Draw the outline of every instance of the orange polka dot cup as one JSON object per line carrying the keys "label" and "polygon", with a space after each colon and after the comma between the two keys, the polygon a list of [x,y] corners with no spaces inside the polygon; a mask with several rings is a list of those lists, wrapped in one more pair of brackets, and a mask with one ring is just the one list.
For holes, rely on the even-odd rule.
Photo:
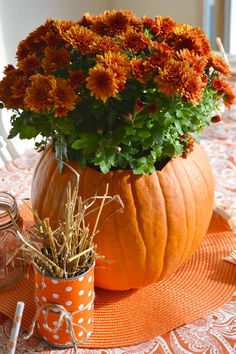
{"label": "orange polka dot cup", "polygon": [[62,347],[68,347],[81,344],[89,338],[93,330],[93,314],[94,292],[94,263],[93,266],[85,273],[77,277],[65,279],[66,278],[54,278],[43,276],[35,267],[35,300],[38,312],[37,324],[38,332],[46,341],[55,346]]}

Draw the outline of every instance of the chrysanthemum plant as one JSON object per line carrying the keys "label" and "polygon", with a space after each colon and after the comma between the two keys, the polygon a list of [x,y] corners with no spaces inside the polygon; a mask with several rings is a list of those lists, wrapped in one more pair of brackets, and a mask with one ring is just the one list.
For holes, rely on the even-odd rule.
{"label": "chrysanthemum plant", "polygon": [[228,108],[234,100],[234,95],[224,77],[230,74],[227,64],[211,50],[208,39],[201,29],[177,22],[170,18],[157,17],[153,19],[146,17],[139,19],[131,11],[105,11],[101,16],[84,15],[80,22],[69,22],[54,20],[48,20],[19,44],[17,52],[17,68],[9,64],[5,69],[5,75],[0,84],[0,100],[7,109],[14,110],[11,119],[12,127],[9,138],[19,135],[23,139],[36,138],[39,134],[43,139],[35,145],[40,151],[50,140],[54,145],[57,158],[78,160],[81,164],[98,169],[105,173],[114,169],[131,169],[138,174],[147,174],[163,167],[169,160],[178,155],[185,157],[192,150],[194,140],[198,141],[198,135],[211,121],[218,120],[212,116],[222,99]]}

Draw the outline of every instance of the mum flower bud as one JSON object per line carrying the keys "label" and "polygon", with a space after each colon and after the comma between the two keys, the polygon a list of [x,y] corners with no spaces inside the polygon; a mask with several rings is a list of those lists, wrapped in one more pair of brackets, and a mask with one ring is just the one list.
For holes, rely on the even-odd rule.
{"label": "mum flower bud", "polygon": [[219,115],[216,115],[211,118],[211,122],[213,123],[217,123],[221,121],[222,119],[221,115],[217,114]]}
{"label": "mum flower bud", "polygon": [[143,109],[145,105],[142,101],[135,101],[134,107],[137,112],[141,112]]}

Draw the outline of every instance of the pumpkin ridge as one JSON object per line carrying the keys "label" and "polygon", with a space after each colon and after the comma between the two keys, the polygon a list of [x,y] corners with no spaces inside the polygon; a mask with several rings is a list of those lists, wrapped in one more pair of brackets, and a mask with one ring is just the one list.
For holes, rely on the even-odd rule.
{"label": "pumpkin ridge", "polygon": [[[168,245],[168,241],[169,227],[168,219],[169,219],[167,211],[167,204],[164,192],[163,193],[162,185],[161,181],[158,175],[157,175],[160,186],[160,191],[161,191],[164,203],[166,219],[166,235],[167,235],[165,247],[164,252],[163,263],[162,272],[159,279],[161,280],[164,276],[166,267],[166,260],[167,254],[166,250]],[[161,172],[160,173],[161,175]]]}
{"label": "pumpkin ridge", "polygon": [[[164,173],[160,174],[160,182],[163,193],[165,197],[167,214],[168,230],[169,230],[165,254],[163,276],[165,277],[173,273],[173,269],[177,269],[181,261],[181,257],[179,253],[182,249],[182,236],[183,232],[182,222],[183,216],[185,211],[183,206],[184,202],[183,198],[179,196],[181,189],[177,190],[178,186],[172,166],[172,161],[168,166]],[[180,220],[176,221],[180,216]],[[186,236],[186,229],[185,234]]]}
{"label": "pumpkin ridge", "polygon": [[[120,264],[123,264],[123,268],[125,269],[126,285],[127,283],[129,288],[130,288],[132,283],[132,279],[131,281],[129,275],[130,274],[129,269],[125,255],[125,252],[122,251],[125,249],[124,245],[122,241],[124,239],[122,234],[122,237],[119,236],[121,235],[116,232],[120,229],[117,226],[118,223],[119,225],[119,220],[117,220],[118,215],[116,214],[119,214],[115,212],[116,210],[114,204],[112,202],[113,216],[114,223],[116,227],[115,226],[116,233],[115,231],[116,238],[120,247],[121,251],[120,253],[119,251],[119,257],[121,254],[123,262]],[[114,193],[113,188],[114,188],[113,186],[119,186],[118,182],[117,184],[117,178],[118,180],[119,176],[118,174],[113,174],[113,178],[115,179],[114,183],[112,183],[112,191],[113,193],[110,195],[114,195],[118,193]],[[123,273],[122,276],[123,278]]]}
{"label": "pumpkin ridge", "polygon": [[[182,256],[181,261],[182,261],[186,260],[189,256],[190,251],[188,250],[191,249],[192,248],[193,240],[195,236],[196,232],[196,212],[195,203],[193,203],[191,204],[194,205],[193,211],[194,209],[194,219],[195,221],[193,229],[191,231],[187,226],[188,232],[188,238],[186,244],[185,242],[184,253],[182,254],[185,254],[187,249],[187,257],[185,255],[184,259]],[[182,171],[184,171],[184,174],[186,177],[184,184],[185,187],[186,183],[188,184],[189,188],[191,191],[191,195],[194,200],[192,185],[189,181],[189,176],[186,172],[184,166],[184,161],[181,159],[179,159],[179,161]],[[187,248],[188,242],[190,238],[191,236],[191,246],[189,249],[189,247]],[[187,210],[186,208],[186,212],[187,220],[190,218],[187,215]],[[183,187],[183,191],[185,190]],[[191,220],[192,222],[192,217]]]}
{"label": "pumpkin ridge", "polygon": [[[166,250],[168,239],[168,221],[167,217],[165,218],[166,222],[166,240],[162,256],[162,262],[161,271],[159,273],[158,279],[160,279],[162,278],[163,270],[165,266],[165,258]],[[165,215],[167,215],[167,211],[166,202],[163,191],[161,187],[161,185],[158,173],[156,171],[155,175],[157,182],[160,188],[161,193],[163,202],[163,205],[165,209],[164,211]]]}
{"label": "pumpkin ridge", "polygon": [[34,179],[35,175],[39,172],[37,171],[42,168],[41,165],[45,158],[48,153],[48,152],[50,149],[49,147],[45,147],[47,148],[40,154],[38,159],[34,170],[33,177],[32,177],[34,181]]}
{"label": "pumpkin ridge", "polygon": [[[195,219],[195,224],[194,233],[191,244],[191,251],[189,253],[189,258],[193,253],[193,246],[194,240],[196,236],[197,226],[199,217],[198,212],[196,206],[196,197],[192,187],[191,183],[189,183],[191,191],[192,191],[192,195],[194,200]],[[182,163],[182,167],[185,172],[185,173],[188,177],[188,181],[190,179],[191,181],[191,177],[188,172],[186,168],[184,163]]]}
{"label": "pumpkin ridge", "polygon": [[[147,246],[143,237],[143,233],[141,229],[139,217],[137,208],[136,207],[137,203],[138,205],[138,200],[133,183],[133,182],[136,177],[133,173],[130,177],[130,183],[131,191],[133,199],[133,203],[136,216],[137,227],[139,232],[140,238],[141,241],[145,250],[145,269],[147,269]],[[146,276],[146,270],[145,273],[141,274],[143,275],[142,280],[142,284],[144,284],[144,280]]]}
{"label": "pumpkin ridge", "polygon": [[[34,182],[33,187],[31,190],[31,194],[36,197],[36,203],[33,199],[34,204],[32,204],[33,209],[37,209],[38,214],[39,213],[40,218],[50,217],[47,214],[48,209],[47,206],[44,210],[44,203],[48,204],[48,202],[45,197],[45,193],[47,189],[48,190],[51,183],[51,178],[52,176],[50,172],[55,170],[55,163],[53,163],[51,153],[52,149],[49,145],[48,149],[47,149],[43,151],[39,160],[40,165],[41,165],[40,169],[37,169],[37,173],[34,174],[33,181]],[[38,181],[40,182],[39,177],[44,176],[46,175],[49,176],[49,180],[47,184],[43,185],[42,186],[39,182],[39,185],[43,187],[39,192],[38,187]],[[36,193],[34,190],[37,188]],[[46,210],[46,213],[43,211]]]}
{"label": "pumpkin ridge", "polygon": [[[102,244],[103,250],[104,248],[106,252],[105,264],[107,259],[107,261],[116,262],[110,266],[111,269],[108,268],[108,275],[111,276],[112,270],[116,271],[118,267],[124,271],[121,272],[122,280],[122,287],[124,287],[123,283],[125,282],[125,289],[130,288],[132,283],[128,276],[128,267],[126,258],[124,254],[124,250],[125,248],[123,244],[120,236],[117,231],[120,229],[116,226],[119,225],[119,219],[117,221],[117,217],[119,218],[119,215],[116,215],[117,208],[114,204],[116,203],[111,203],[109,206],[109,215],[112,214],[112,223],[114,226],[111,231],[110,237],[113,239],[112,246],[119,249],[114,252],[113,257],[110,251],[110,246],[105,236]],[[108,194],[113,195],[120,194],[114,191],[114,186],[119,186],[119,184],[116,180],[119,176],[111,174],[107,178],[101,174],[100,189],[102,185],[102,182],[109,183],[109,189]],[[110,285],[109,290],[114,290],[113,281],[111,277],[110,281]],[[102,227],[98,229],[101,231],[104,226],[105,228],[104,219],[102,225]],[[97,239],[99,239],[99,232],[95,237],[95,244]],[[102,232],[107,234],[109,231],[109,227],[108,230],[103,230]],[[97,252],[102,255],[103,251],[101,250]],[[114,183],[110,183],[110,176]],[[101,274],[98,279],[99,285],[100,281]],[[100,244],[101,246],[101,242],[98,242],[98,249]],[[126,280],[124,282],[124,276]],[[121,287],[120,290],[124,290]],[[109,220],[106,221],[109,223]],[[106,265],[103,266],[106,268]],[[120,279],[117,281],[120,282]],[[115,260],[113,259],[115,256]],[[96,267],[95,270],[96,273]]]}
{"label": "pumpkin ridge", "polygon": [[[48,198],[50,192],[50,187],[51,183],[54,179],[54,175],[57,174],[57,165],[55,169],[54,165],[53,168],[54,166],[52,174],[50,174],[50,176],[47,186],[48,188],[46,190],[46,194],[45,194],[42,202],[41,211],[45,209],[45,210],[48,209],[43,207],[45,207],[45,203],[47,204],[46,206],[47,208],[48,203],[48,199],[50,200],[52,198]],[[50,215],[47,215],[47,217],[49,217],[51,219],[51,212]],[[50,213],[52,210],[50,207],[50,209]],[[53,221],[53,220],[50,221],[54,222]],[[52,160],[52,157],[51,158]],[[45,165],[46,167],[46,164]],[[45,215],[44,216],[45,218]]]}
{"label": "pumpkin ridge", "polygon": [[[211,198],[212,193],[210,193],[208,181],[205,177],[205,175],[202,170],[201,167],[202,166],[198,164],[194,158],[194,156],[192,159],[194,163],[200,172],[202,176],[207,187],[207,188],[209,199]],[[205,163],[204,166],[205,168]]]}
{"label": "pumpkin ridge", "polygon": [[[179,166],[172,164],[171,163],[170,167],[173,172],[173,174],[177,184],[179,185],[179,188],[181,192],[181,198],[184,206],[185,216],[185,231],[186,229],[185,238],[184,245],[183,245],[180,259],[179,266],[182,262],[182,259],[185,252],[185,247],[187,243],[188,237],[188,232],[189,234],[187,222],[188,218],[187,213],[186,206],[182,184],[178,178],[178,173],[177,175],[175,171],[178,167],[179,169]],[[184,240],[181,240],[181,245],[183,241]]]}

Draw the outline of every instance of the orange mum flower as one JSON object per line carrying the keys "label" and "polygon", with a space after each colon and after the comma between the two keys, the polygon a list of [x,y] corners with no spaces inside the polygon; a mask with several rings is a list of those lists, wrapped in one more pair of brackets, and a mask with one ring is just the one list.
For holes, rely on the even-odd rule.
{"label": "orange mum flower", "polygon": [[163,93],[167,96],[171,96],[177,93],[183,97],[188,101],[195,103],[200,101],[202,96],[202,90],[204,85],[200,77],[196,75],[195,71],[190,67],[189,63],[177,61],[171,58],[163,70],[160,70],[160,75],[156,76],[154,80],[158,85],[158,90]]}
{"label": "orange mum flower", "polygon": [[78,23],[78,24],[82,26],[90,29],[95,21],[95,18],[98,16],[92,16],[90,13],[86,12]]}
{"label": "orange mum flower", "polygon": [[212,66],[214,69],[215,70],[223,74],[224,75],[229,75],[230,73],[230,69],[227,63],[222,58],[218,56],[213,52],[211,52],[211,54],[209,62],[209,66]]}
{"label": "orange mum flower", "polygon": [[42,61],[42,66],[45,70],[48,73],[52,73],[64,67],[69,64],[70,58],[70,53],[64,48],[63,47],[59,49],[48,47],[47,47],[44,52],[45,52],[45,56],[43,60]]}
{"label": "orange mum flower", "polygon": [[219,92],[219,94],[223,94],[225,92],[225,88],[227,84],[226,83],[224,80],[218,78],[214,78],[212,82],[212,85],[213,89]]}
{"label": "orange mum flower", "polygon": [[118,53],[113,53],[110,51],[107,52],[103,54],[105,55],[97,55],[97,60],[103,67],[111,69],[112,71],[115,75],[118,86],[119,91],[123,91],[124,87],[127,77],[131,70],[131,66],[130,65],[128,56],[126,54]]}
{"label": "orange mum flower", "polygon": [[190,65],[195,70],[197,74],[203,74],[204,72],[207,61],[207,58],[205,57],[200,56],[195,53],[194,52],[187,49],[183,49],[176,53],[176,58],[181,61],[187,61]]}
{"label": "orange mum flower", "polygon": [[100,53],[102,54],[105,52],[111,51],[112,52],[116,52],[116,53],[120,51],[120,48],[118,44],[111,38],[107,36],[101,37],[102,36],[97,36],[91,46],[91,52],[98,54]]}
{"label": "orange mum flower", "polygon": [[168,17],[157,16],[155,19],[155,24],[153,25],[151,25],[151,32],[156,35],[156,36],[159,41],[163,41],[164,40],[171,35],[176,25],[176,20],[175,22],[172,18]]}
{"label": "orange mum flower", "polygon": [[[27,38],[19,43],[17,51],[17,56],[18,60],[20,60],[24,59],[26,55],[35,53],[38,54],[42,52],[47,45],[47,41],[45,39],[48,32],[51,32],[54,25],[54,21],[52,20],[47,20],[45,23],[29,34]],[[57,42],[58,44],[58,39]]]}
{"label": "orange mum flower", "polygon": [[142,83],[146,83],[147,77],[146,69],[145,65],[145,61],[144,61],[140,58],[135,58],[137,57],[133,58],[132,58],[130,62],[131,68],[132,71],[136,79]]}
{"label": "orange mum flower", "polygon": [[63,36],[75,23],[72,21],[56,20],[54,22],[55,29],[56,28],[61,36]]}
{"label": "orange mum flower", "polygon": [[134,53],[137,53],[147,48],[150,43],[150,39],[144,36],[144,34],[139,32],[139,33],[136,32],[132,29],[130,29],[130,30],[121,36],[121,38],[122,44],[125,49],[130,50]]}
{"label": "orange mum flower", "polygon": [[36,74],[36,75],[31,76],[30,81],[31,79],[31,86],[26,89],[26,96],[24,101],[27,108],[35,112],[42,112],[45,110],[50,110],[51,108],[51,99],[53,87],[55,86],[55,78],[51,76],[45,76],[40,74]]}
{"label": "orange mum flower", "polygon": [[54,105],[55,113],[55,117],[66,116],[70,110],[71,112],[75,107],[79,97],[68,83],[69,82],[65,79],[60,78],[56,78],[55,85],[52,94],[52,101]]}
{"label": "orange mum flower", "polygon": [[226,85],[225,90],[225,92],[223,98],[224,103],[227,108],[231,108],[229,107],[234,103],[235,99],[235,95],[230,86],[231,85]]}
{"label": "orange mum flower", "polygon": [[185,48],[201,56],[205,56],[208,57],[210,53],[210,44],[208,39],[205,34],[200,28],[196,27],[194,28],[187,29],[184,31],[180,31],[180,33],[174,34],[174,36],[170,38],[171,45],[173,45],[176,49],[178,51]]}
{"label": "orange mum flower", "polygon": [[90,53],[91,51],[90,47],[94,41],[96,37],[96,36],[93,31],[79,25],[73,25],[63,36],[63,37],[67,42],[78,50],[83,54],[86,55]]}
{"label": "orange mum flower", "polygon": [[101,64],[97,64],[95,67],[90,69],[89,71],[89,75],[87,79],[88,82],[86,87],[90,90],[91,90],[91,95],[97,97],[95,98],[100,99],[105,103],[109,97],[114,97],[118,92],[118,84],[116,78],[116,76],[111,69],[107,68],[104,68]]}
{"label": "orange mum flower", "polygon": [[84,74],[82,70],[69,70],[69,81],[71,86],[75,89],[79,87],[85,80]]}
{"label": "orange mum flower", "polygon": [[4,78],[0,81],[0,101],[4,103],[4,105],[7,109],[18,108],[24,108],[24,96],[27,84],[26,80],[21,70],[17,69],[16,70],[13,66],[9,66],[5,68],[5,74]]}
{"label": "orange mum flower", "polygon": [[23,59],[18,61],[18,67],[28,75],[29,75],[36,71],[40,68],[40,62],[38,58],[35,53],[27,56]]}
{"label": "orange mum flower", "polygon": [[129,18],[125,12],[113,10],[112,12],[106,10],[103,16],[103,20],[107,25],[107,34],[111,35],[116,35],[118,34],[126,31],[128,27],[129,23]]}
{"label": "orange mum flower", "polygon": [[158,44],[160,43],[154,42],[152,42],[152,48],[154,53],[155,50],[155,54],[153,54],[145,60],[145,69],[147,72],[151,72],[159,68],[163,68],[165,64],[169,58],[173,53],[172,49],[170,48],[168,44],[164,43]]}

